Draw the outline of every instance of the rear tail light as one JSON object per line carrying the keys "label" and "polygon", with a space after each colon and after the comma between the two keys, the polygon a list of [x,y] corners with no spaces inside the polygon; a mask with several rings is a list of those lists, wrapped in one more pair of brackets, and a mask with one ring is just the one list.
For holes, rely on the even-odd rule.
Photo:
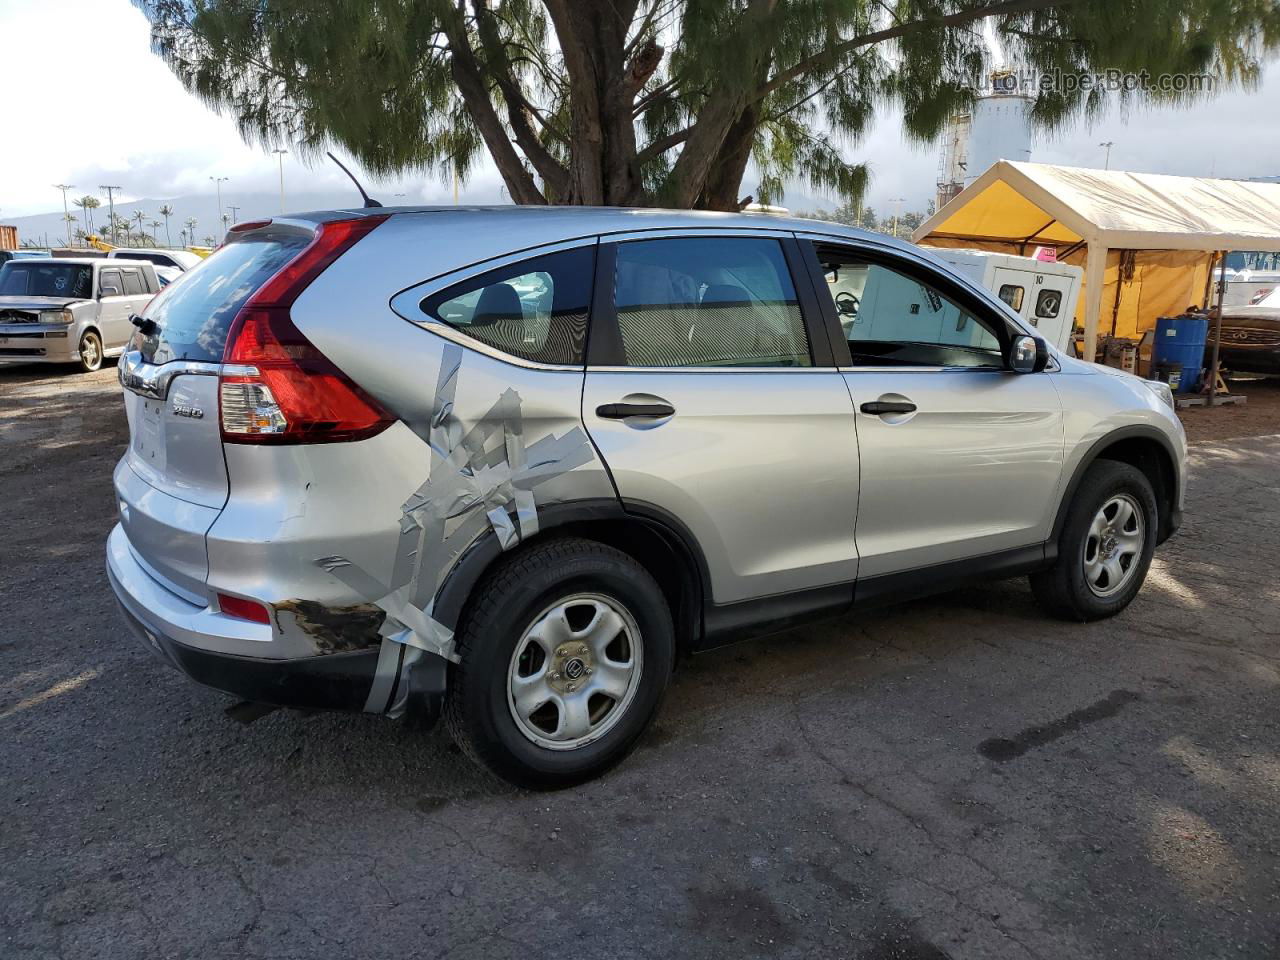
{"label": "rear tail light", "polygon": [[223,373],[220,379],[221,429],[225,442],[281,444],[350,441],[376,435],[394,419],[303,336],[291,320],[289,309],[306,287],[355,243],[387,218],[376,216],[321,224],[309,246],[276,273],[247,301],[231,325],[223,358]]}
{"label": "rear tail light", "polygon": [[221,593],[216,593],[220,611],[230,616],[257,623],[267,624],[271,622],[270,613],[264,605],[256,601],[228,595]]}

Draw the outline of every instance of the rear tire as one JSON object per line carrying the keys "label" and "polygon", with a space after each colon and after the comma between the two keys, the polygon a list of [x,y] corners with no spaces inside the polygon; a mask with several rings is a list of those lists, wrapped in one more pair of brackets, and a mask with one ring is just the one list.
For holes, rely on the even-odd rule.
{"label": "rear tire", "polygon": [[95,331],[89,330],[82,335],[78,347],[78,367],[83,372],[95,372],[101,368],[103,361],[103,348],[101,339]]}
{"label": "rear tire", "polygon": [[1135,467],[1117,461],[1099,460],[1090,466],[1075,493],[1060,536],[1058,555],[1053,566],[1030,576],[1031,587],[1039,604],[1047,613],[1063,619],[1083,622],[1114,616],[1130,604],[1144,582],[1156,544],[1159,515],[1155,496],[1147,477]]}
{"label": "rear tire", "polygon": [[594,778],[622,760],[636,744],[658,709],[672,671],[675,644],[671,618],[664,595],[650,574],[629,556],[602,543],[578,538],[561,538],[534,545],[500,561],[478,586],[458,634],[460,662],[452,668],[443,716],[456,743],[469,757],[512,784],[535,789],[558,789]]}

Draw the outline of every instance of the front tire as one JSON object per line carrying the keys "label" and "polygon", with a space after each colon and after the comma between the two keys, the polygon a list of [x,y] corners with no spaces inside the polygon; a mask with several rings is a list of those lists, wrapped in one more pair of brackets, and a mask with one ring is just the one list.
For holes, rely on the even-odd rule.
{"label": "front tire", "polygon": [[504,559],[480,582],[459,633],[459,663],[452,669],[444,714],[451,736],[470,757],[512,784],[537,789],[559,789],[596,777],[623,759],[637,743],[657,710],[671,674],[675,645],[671,618],[664,595],[650,574],[629,556],[605,544],[578,538],[563,538],[537,544]]}
{"label": "front tire", "polygon": [[89,330],[84,333],[80,339],[78,350],[78,367],[83,372],[94,372],[102,367],[104,353],[101,339],[95,331]]}
{"label": "front tire", "polygon": [[1129,605],[1143,584],[1155,549],[1159,519],[1157,503],[1150,483],[1143,473],[1129,464],[1100,459],[1089,467],[1070,504],[1059,542],[1059,554],[1053,566],[1030,577],[1033,593],[1044,610],[1059,618],[1083,622],[1113,616]]}

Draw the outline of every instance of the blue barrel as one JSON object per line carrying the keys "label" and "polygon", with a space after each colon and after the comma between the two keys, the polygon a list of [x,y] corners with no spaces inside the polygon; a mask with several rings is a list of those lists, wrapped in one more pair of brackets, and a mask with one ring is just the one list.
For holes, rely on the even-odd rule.
{"label": "blue barrel", "polygon": [[1174,317],[1162,317],[1157,320],[1152,357],[1153,367],[1164,363],[1181,365],[1181,380],[1175,392],[1189,393],[1198,387],[1209,323],[1209,317],[1198,315],[1183,315]]}

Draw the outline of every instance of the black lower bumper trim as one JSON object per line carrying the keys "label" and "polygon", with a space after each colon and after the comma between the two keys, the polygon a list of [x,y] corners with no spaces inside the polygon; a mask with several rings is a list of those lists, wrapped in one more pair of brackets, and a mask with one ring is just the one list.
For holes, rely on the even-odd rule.
{"label": "black lower bumper trim", "polygon": [[197,682],[247,700],[285,707],[322,710],[363,710],[377,669],[378,648],[366,650],[287,660],[245,657],[208,651],[183,644],[150,628],[121,605],[120,610],[133,629],[168,662]]}

